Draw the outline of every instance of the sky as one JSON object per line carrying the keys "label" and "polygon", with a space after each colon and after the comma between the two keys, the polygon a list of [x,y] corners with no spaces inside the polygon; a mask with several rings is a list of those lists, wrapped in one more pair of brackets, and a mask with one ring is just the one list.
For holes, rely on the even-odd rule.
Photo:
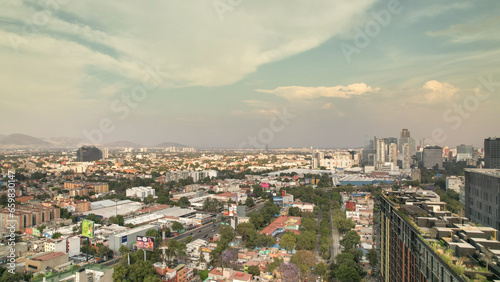
{"label": "sky", "polygon": [[499,136],[500,104],[500,1],[356,0],[349,1],[289,0],[95,1],[50,0],[46,1],[1,1],[0,6],[0,62],[1,134],[22,133],[37,137],[78,137],[95,144],[124,140],[150,146],[163,142],[175,142],[197,147],[262,148],[267,144],[270,148],[287,147],[351,148],[363,146],[366,136],[399,137],[401,129],[408,128],[417,140],[425,138],[428,145],[454,146],[467,143],[481,148],[485,137]]}

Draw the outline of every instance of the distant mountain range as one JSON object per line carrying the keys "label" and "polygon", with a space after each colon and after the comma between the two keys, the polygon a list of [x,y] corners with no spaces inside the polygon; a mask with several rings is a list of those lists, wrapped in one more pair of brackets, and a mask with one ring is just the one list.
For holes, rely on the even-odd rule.
{"label": "distant mountain range", "polygon": [[[88,142],[81,138],[69,137],[38,138],[24,134],[14,133],[15,134],[6,135],[0,134],[0,147],[40,147],[63,148],[76,148],[84,145],[88,145]],[[178,143],[166,142],[153,146],[146,146],[127,141],[115,141],[96,146],[98,147],[109,148],[131,148],[150,147],[161,148],[174,147],[183,148],[187,146]]]}
{"label": "distant mountain range", "polygon": [[31,146],[29,145],[38,146],[48,146],[51,144],[38,138],[23,134],[15,133],[16,134],[12,134],[5,136],[1,137],[0,141],[0,145],[5,145],[26,146]]}
{"label": "distant mountain range", "polygon": [[135,148],[144,147],[139,144],[127,141],[116,141],[114,142],[106,143],[102,145],[102,147],[109,148]]}
{"label": "distant mountain range", "polygon": [[182,144],[170,142],[164,142],[159,144],[155,146],[152,147],[159,148],[166,148],[170,147],[185,148],[189,146],[187,146]]}

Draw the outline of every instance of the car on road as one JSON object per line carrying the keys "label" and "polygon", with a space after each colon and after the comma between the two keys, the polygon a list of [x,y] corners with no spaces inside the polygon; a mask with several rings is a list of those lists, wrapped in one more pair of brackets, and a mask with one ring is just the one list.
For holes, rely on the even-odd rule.
{"label": "car on road", "polygon": [[197,231],[199,232],[197,233],[201,233],[201,229]]}
{"label": "car on road", "polygon": [[189,235],[193,235],[193,232],[190,232]]}
{"label": "car on road", "polygon": [[206,234],[202,237],[204,238],[208,237],[208,234]]}

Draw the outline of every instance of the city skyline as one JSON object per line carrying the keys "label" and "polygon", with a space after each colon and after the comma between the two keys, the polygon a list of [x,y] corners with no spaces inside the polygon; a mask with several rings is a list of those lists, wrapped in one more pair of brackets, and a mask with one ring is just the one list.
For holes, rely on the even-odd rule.
{"label": "city skyline", "polygon": [[425,137],[429,145],[451,146],[467,144],[482,148],[486,138],[499,136],[496,125],[498,118],[500,73],[498,69],[500,32],[495,29],[500,20],[497,14],[500,3],[489,1],[478,3],[459,1],[440,3],[429,1],[382,1],[360,0],[347,3],[284,1],[265,3],[233,1],[231,6],[217,2],[167,3],[158,1],[147,5],[132,2],[108,3],[89,1],[82,3],[59,1],[57,5],[18,3],[2,3],[0,11],[0,41],[2,117],[5,121],[0,134],[21,133],[37,137],[78,137],[99,144],[123,140],[149,146],[163,142],[175,142],[196,147],[235,148],[256,138],[260,148],[298,147],[347,148],[363,147],[364,136],[397,137],[403,128],[408,128],[417,142]]}

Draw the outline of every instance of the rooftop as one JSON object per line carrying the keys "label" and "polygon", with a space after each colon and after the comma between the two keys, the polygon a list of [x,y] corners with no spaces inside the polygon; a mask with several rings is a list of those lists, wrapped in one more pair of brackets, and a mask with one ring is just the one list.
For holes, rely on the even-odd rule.
{"label": "rooftop", "polygon": [[36,261],[45,261],[57,258],[61,256],[65,255],[65,253],[59,252],[53,252],[49,253],[46,253],[36,257],[31,258],[31,260]]}
{"label": "rooftop", "polygon": [[468,168],[464,170],[467,172],[471,172],[485,175],[489,176],[498,177],[500,178],[500,169],[476,169]]}

